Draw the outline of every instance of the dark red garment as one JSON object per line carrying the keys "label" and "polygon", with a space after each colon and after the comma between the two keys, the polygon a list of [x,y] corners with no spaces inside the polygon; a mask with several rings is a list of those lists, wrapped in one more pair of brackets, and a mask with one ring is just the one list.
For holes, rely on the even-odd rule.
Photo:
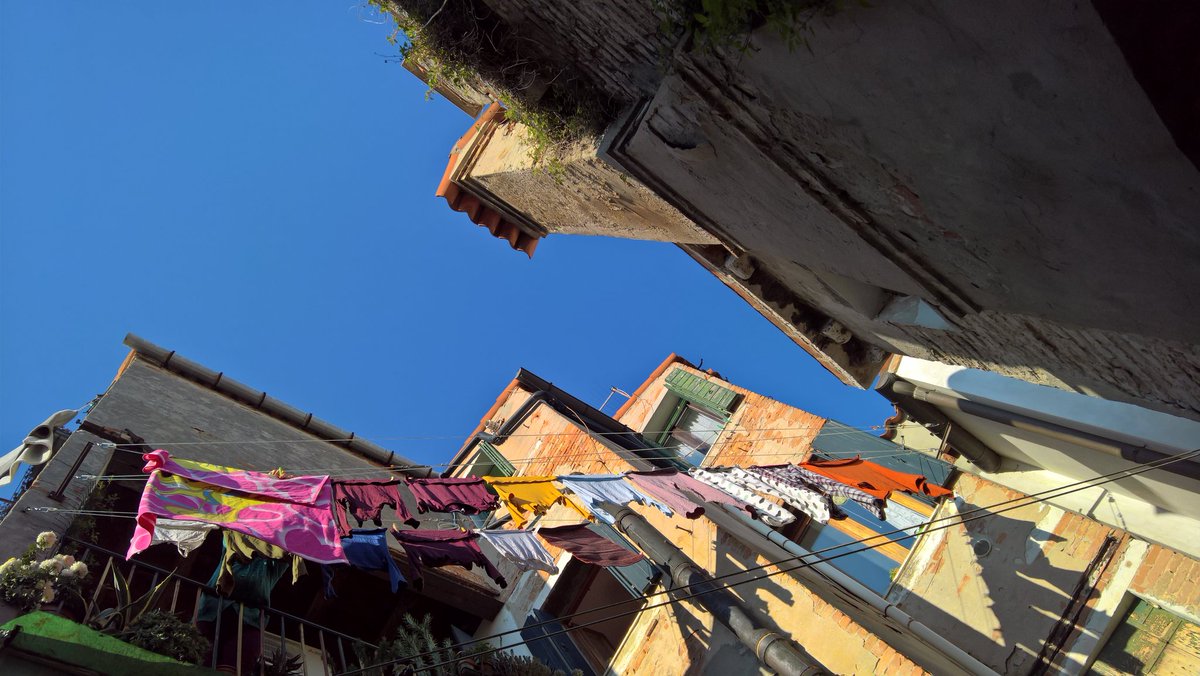
{"label": "dark red garment", "polygon": [[854,458],[831,460],[815,460],[798,464],[800,467],[850,486],[858,488],[879,499],[886,499],[889,493],[894,490],[912,493],[922,493],[934,498],[953,495],[952,490],[930,483],[923,475],[906,473],[893,470],[855,456]]}
{"label": "dark red garment", "polygon": [[350,536],[351,527],[344,511],[348,508],[360,527],[368,519],[373,521],[376,526],[382,526],[381,513],[384,506],[392,507],[401,521],[415,526],[419,522],[413,519],[396,488],[400,480],[336,480],[332,482],[334,503],[333,511],[339,535]]}
{"label": "dark red garment", "polygon": [[399,530],[393,526],[391,530],[392,535],[401,545],[407,555],[409,563],[409,579],[415,589],[420,589],[423,580],[421,569],[453,565],[457,565],[470,570],[473,565],[479,565],[490,578],[503,588],[507,586],[507,582],[501,573],[484,555],[476,542],[478,535],[457,530]]}
{"label": "dark red garment", "polygon": [[457,512],[471,515],[495,510],[499,505],[497,496],[490,492],[482,479],[474,477],[467,478],[442,478],[408,479],[408,486],[416,501],[418,512],[423,513],[428,511],[441,512]]}
{"label": "dark red garment", "polygon": [[541,528],[537,532],[546,542],[571,553],[574,557],[586,563],[604,567],[631,565],[645,559],[642,553],[632,551],[589,529],[586,523],[548,528]]}

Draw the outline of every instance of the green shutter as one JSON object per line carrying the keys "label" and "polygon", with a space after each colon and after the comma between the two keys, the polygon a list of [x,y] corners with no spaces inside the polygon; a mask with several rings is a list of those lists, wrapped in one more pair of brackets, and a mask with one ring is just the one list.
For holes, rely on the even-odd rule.
{"label": "green shutter", "polygon": [[728,416],[731,411],[738,394],[734,391],[682,369],[676,369],[666,376],[665,384],[667,389],[689,402]]}
{"label": "green shutter", "polygon": [[495,467],[495,471],[497,475],[506,476],[512,476],[516,475],[515,468],[499,451],[495,446],[486,441],[480,440],[478,444],[481,454],[485,459]]}

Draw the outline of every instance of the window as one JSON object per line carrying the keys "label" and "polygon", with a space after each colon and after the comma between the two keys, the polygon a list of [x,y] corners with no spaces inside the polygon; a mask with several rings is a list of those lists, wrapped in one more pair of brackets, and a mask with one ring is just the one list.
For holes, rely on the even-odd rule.
{"label": "window", "polygon": [[1101,650],[1091,668],[1090,674],[1200,674],[1200,625],[1138,597],[1130,597],[1131,603]]}
{"label": "window", "polygon": [[671,449],[686,466],[693,467],[700,466],[709,450],[716,441],[724,427],[725,422],[708,411],[688,402],[680,402],[667,429],[657,440],[657,445],[663,448]]}

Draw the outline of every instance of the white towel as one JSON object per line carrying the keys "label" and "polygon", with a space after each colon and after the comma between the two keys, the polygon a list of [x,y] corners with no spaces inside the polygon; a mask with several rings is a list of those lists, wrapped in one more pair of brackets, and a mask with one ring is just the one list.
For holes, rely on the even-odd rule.
{"label": "white towel", "polygon": [[690,471],[694,478],[722,491],[754,508],[761,520],[768,525],[774,527],[786,525],[794,521],[796,516],[737,482],[733,477],[725,474],[719,474],[696,468]]}
{"label": "white towel", "polygon": [[593,475],[560,475],[556,479],[582,500],[593,515],[609,525],[614,524],[614,517],[598,507],[598,503],[605,501],[625,506],[631,502],[652,505],[668,516],[672,516],[673,512],[670,508],[639,491],[621,475],[609,474],[595,474]]}
{"label": "white towel", "polygon": [[209,532],[219,526],[213,524],[195,521],[183,520],[172,520],[159,518],[156,522],[152,536],[151,545],[162,543],[170,543],[175,545],[181,556],[185,557],[203,544]]}
{"label": "white towel", "polygon": [[498,530],[478,530],[478,534],[499,552],[504,557],[523,571],[542,570],[553,574],[558,572],[558,568],[554,565],[554,561],[549,552],[542,543],[532,532],[523,530]]}
{"label": "white towel", "polygon": [[761,474],[751,473],[741,468],[736,467],[731,469],[730,474],[745,485],[782,498],[789,504],[809,516],[816,523],[827,524],[831,517],[832,504],[829,497],[815,490],[789,485],[776,480],[766,473]]}

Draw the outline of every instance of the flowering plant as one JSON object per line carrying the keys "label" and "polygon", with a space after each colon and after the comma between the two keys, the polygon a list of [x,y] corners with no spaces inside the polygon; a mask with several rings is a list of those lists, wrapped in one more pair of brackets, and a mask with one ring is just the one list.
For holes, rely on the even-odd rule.
{"label": "flowering plant", "polygon": [[[81,581],[89,574],[87,565],[71,556],[60,554],[45,556],[56,544],[58,539],[55,533],[47,531],[40,534],[19,558],[10,558],[0,565],[0,600],[26,611],[37,608],[40,604],[53,602],[57,598],[82,600],[79,590]],[[39,560],[39,554],[45,557]]]}

